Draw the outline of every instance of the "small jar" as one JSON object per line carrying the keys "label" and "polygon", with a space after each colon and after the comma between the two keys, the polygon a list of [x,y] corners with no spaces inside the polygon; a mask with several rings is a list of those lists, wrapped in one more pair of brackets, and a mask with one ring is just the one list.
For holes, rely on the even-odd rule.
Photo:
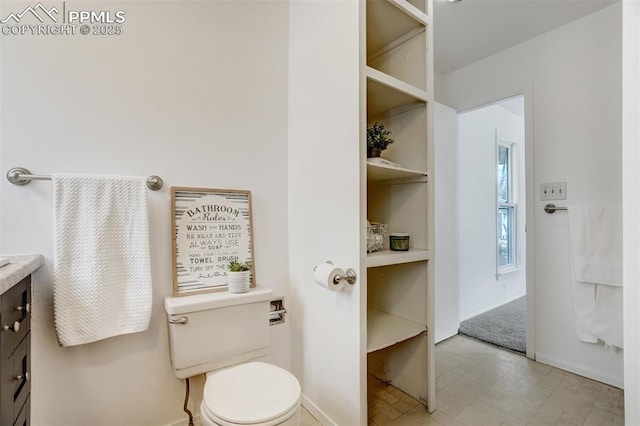
{"label": "small jar", "polygon": [[390,233],[390,249],[394,251],[409,251],[409,243],[410,235],[407,233]]}
{"label": "small jar", "polygon": [[368,230],[367,241],[367,252],[374,252],[379,250],[383,245],[384,239],[385,233],[386,235],[387,224],[374,223],[369,225],[368,224],[367,232]]}

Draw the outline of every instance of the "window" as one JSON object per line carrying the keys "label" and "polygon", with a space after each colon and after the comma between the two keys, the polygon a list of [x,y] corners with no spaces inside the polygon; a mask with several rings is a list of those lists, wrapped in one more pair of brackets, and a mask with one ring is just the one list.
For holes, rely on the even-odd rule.
{"label": "window", "polygon": [[517,232],[516,219],[517,204],[515,203],[514,188],[514,178],[513,143],[499,138],[497,145],[496,165],[497,167],[497,239],[497,270],[498,274],[517,268],[517,256],[516,249],[517,245],[516,236]]}

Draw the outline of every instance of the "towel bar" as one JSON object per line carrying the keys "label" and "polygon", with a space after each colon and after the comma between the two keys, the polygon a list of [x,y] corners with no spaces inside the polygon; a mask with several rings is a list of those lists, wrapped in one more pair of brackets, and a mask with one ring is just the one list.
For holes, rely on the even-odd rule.
{"label": "towel bar", "polygon": [[[29,183],[33,180],[52,180],[51,176],[43,175],[33,175],[28,169],[21,167],[16,167],[9,170],[6,175],[9,182],[15,185],[25,185]],[[163,181],[158,175],[150,175],[147,180],[147,187],[155,192],[163,187]]]}
{"label": "towel bar", "polygon": [[566,211],[568,210],[568,207],[558,207],[553,204],[548,204],[544,206],[544,211],[549,214],[552,214],[559,210]]}

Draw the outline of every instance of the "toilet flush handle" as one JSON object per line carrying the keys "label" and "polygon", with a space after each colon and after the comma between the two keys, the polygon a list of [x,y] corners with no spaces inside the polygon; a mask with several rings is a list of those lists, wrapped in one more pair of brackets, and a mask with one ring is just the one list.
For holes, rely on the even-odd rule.
{"label": "toilet flush handle", "polygon": [[170,318],[169,321],[170,324],[187,324],[188,322],[188,318],[185,316],[181,317],[176,319]]}

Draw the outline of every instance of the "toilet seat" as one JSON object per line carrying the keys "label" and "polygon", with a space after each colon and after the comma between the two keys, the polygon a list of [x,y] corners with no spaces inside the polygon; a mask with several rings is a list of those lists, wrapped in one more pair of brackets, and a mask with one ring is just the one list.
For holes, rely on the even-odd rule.
{"label": "toilet seat", "polygon": [[[295,425],[299,425],[299,416],[300,406],[293,407],[290,411],[279,417],[264,423],[254,423],[249,425],[229,422],[218,418],[208,410],[203,400],[200,409],[200,417],[202,426],[213,426],[217,425],[222,426],[274,426],[288,424]],[[298,413],[298,421],[290,423],[286,423],[286,421],[292,419]]]}
{"label": "toilet seat", "polygon": [[273,425],[281,423],[297,411],[301,400],[301,392],[299,382],[291,373],[276,366],[261,362],[251,362],[220,370],[207,373],[201,408],[201,416],[206,416],[217,424],[226,425]]}

